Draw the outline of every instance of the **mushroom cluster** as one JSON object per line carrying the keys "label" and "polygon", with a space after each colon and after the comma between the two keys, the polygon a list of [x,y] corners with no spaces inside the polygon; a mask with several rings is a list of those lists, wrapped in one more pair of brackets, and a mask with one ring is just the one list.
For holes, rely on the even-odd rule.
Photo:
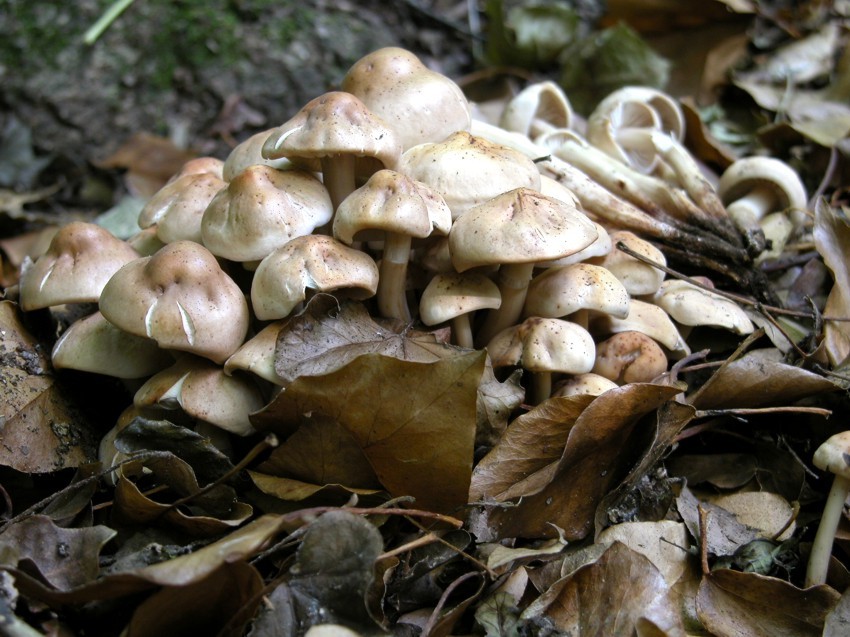
{"label": "mushroom cluster", "polygon": [[[667,371],[668,358],[687,354],[686,329],[705,324],[743,334],[754,329],[741,307],[708,289],[666,277],[654,264],[666,263],[653,239],[742,258],[765,247],[755,226],[769,215],[803,207],[804,196],[770,191],[765,170],[733,166],[715,191],[682,145],[683,119],[675,102],[657,91],[634,89],[607,98],[590,119],[586,138],[571,128],[573,118],[567,97],[552,82],[531,86],[508,103],[499,126],[472,118],[472,108],[457,85],[403,49],[386,47],[362,58],[347,72],[340,89],[313,99],[288,121],[239,144],[225,160],[202,158],[189,162],[141,211],[141,234],[123,242],[91,224],[76,223],[59,230],[46,253],[23,267],[19,299],[24,310],[74,303],[97,304],[93,314],[72,324],[53,350],[54,365],[138,380],[133,410],[176,409],[198,423],[244,437],[253,432],[248,416],[285,383],[274,371],[275,340],[282,325],[318,292],[365,302],[376,315],[429,326],[450,325],[455,345],[487,348],[494,367],[521,367],[528,372],[528,403],[577,392],[597,394],[624,383],[649,381]],[[646,258],[642,261],[618,249],[619,244]]]}

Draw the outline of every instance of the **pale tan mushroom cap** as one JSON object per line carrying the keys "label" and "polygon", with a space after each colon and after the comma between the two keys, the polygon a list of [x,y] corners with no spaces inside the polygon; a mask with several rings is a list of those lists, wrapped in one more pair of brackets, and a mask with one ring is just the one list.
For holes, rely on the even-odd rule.
{"label": "pale tan mushroom cap", "polygon": [[124,332],[106,320],[99,311],[75,322],[64,332],[54,345],[51,355],[53,366],[58,369],[64,368],[101,374],[124,379],[142,378],[153,374],[171,364],[174,360],[168,352],[159,348],[153,340]]}
{"label": "pale tan mushroom cap", "polygon": [[653,295],[653,302],[667,312],[671,318],[683,325],[694,326],[709,326],[723,328],[741,335],[749,334],[754,331],[754,326],[744,310],[732,300],[693,285],[685,281],[674,279],[663,281],[661,288]]}
{"label": "pale tan mushroom cap", "polygon": [[533,278],[529,286],[524,312],[528,316],[536,316],[562,318],[581,310],[605,313],[622,319],[628,315],[630,296],[621,282],[607,268],[587,263],[577,263],[570,265],[550,268]]}
{"label": "pale tan mushroom cap", "polygon": [[601,314],[592,320],[591,331],[595,333],[610,334],[633,330],[646,334],[672,352],[688,354],[689,349],[676,326],[666,312],[656,305],[636,299],[631,299],[629,313],[626,318],[621,319],[607,315]]}
{"label": "pale tan mushroom cap", "polygon": [[248,415],[263,407],[263,398],[257,386],[246,376],[227,376],[220,367],[200,358],[185,357],[175,364],[151,377],[134,395],[134,404],[138,407],[158,404],[164,407],[173,409],[178,407],[192,417],[217,426],[239,436],[246,436],[255,432]]}
{"label": "pale tan mushroom cap", "polygon": [[227,360],[224,365],[224,372],[231,376],[237,369],[253,373],[259,377],[276,385],[283,385],[284,381],[275,371],[275,353],[278,334],[287,325],[287,320],[277,320],[264,327],[261,331],[247,341],[231,356]]}
{"label": "pale tan mushroom cap", "polygon": [[269,129],[256,133],[233,148],[224,162],[222,172],[222,178],[227,182],[231,181],[248,166],[260,164],[283,170],[291,167],[291,163],[287,158],[273,159],[267,159],[262,156],[262,147],[266,141],[276,129]]}
{"label": "pale tan mushroom cap", "polygon": [[100,299],[100,309],[106,319],[127,332],[155,340],[163,348],[190,352],[221,363],[241,345],[247,333],[249,318],[248,305],[239,287],[220,267],[213,254],[201,245],[187,241],[179,241],[167,245],[153,256],[136,259],[120,269],[108,282]]}
{"label": "pale tan mushroom cap", "polygon": [[663,271],[637,259],[616,248],[619,242],[624,243],[628,248],[662,266],[666,266],[666,258],[663,253],[651,243],[639,237],[631,231],[618,230],[610,233],[612,248],[605,256],[592,258],[591,262],[606,268],[620,280],[631,296],[641,296],[654,294],[660,287],[665,275]]}
{"label": "pale tan mushroom cap", "polygon": [[667,370],[667,358],[662,349],[649,335],[635,331],[624,331],[614,335],[597,345],[597,355],[592,371],[618,384],[637,382],[649,382]]}
{"label": "pale tan mushroom cap", "polygon": [[331,292],[344,289],[347,297],[363,300],[376,294],[378,282],[378,269],[373,259],[367,254],[324,235],[307,235],[292,240],[263,259],[255,272],[251,290],[252,305],[255,315],[263,321],[287,317],[296,306],[306,298],[306,290],[311,289],[323,292]]}
{"label": "pale tan mushroom cap", "polygon": [[324,185],[310,173],[298,170],[281,171],[265,165],[254,165],[246,168],[215,196],[203,214],[201,228],[203,243],[213,254],[230,260],[243,262],[260,260],[295,237],[309,234],[330,220],[333,213],[330,196]]}
{"label": "pale tan mushroom cap", "polygon": [[820,469],[850,479],[850,431],[844,431],[830,437],[817,449],[814,455],[813,460],[814,465]]}
{"label": "pale tan mushroom cap", "polygon": [[588,373],[578,374],[568,378],[558,383],[554,388],[552,394],[553,397],[567,397],[577,395],[589,395],[598,396],[607,391],[619,387],[616,383],[603,376],[589,371]]}
{"label": "pale tan mushroom cap", "polygon": [[446,273],[434,275],[422,293],[419,308],[420,317],[423,323],[430,326],[448,321],[458,316],[483,309],[495,309],[501,305],[501,296],[497,285],[487,277],[475,271],[465,273]]}
{"label": "pale tan mushroom cap", "polygon": [[129,245],[94,223],[72,222],[60,229],[54,236],[47,251],[35,261],[22,267],[20,283],[20,303],[23,310],[28,311],[63,304],[97,302],[103,288],[112,275],[125,264],[140,257],[138,253]]}
{"label": "pale tan mushroom cap", "polygon": [[398,47],[387,47],[368,54],[356,62],[348,71],[342,81],[342,90],[354,94],[396,131],[404,150],[421,143],[440,141],[455,131],[469,130],[471,117],[469,104],[461,89],[449,78],[426,67],[413,53]]}
{"label": "pale tan mushroom cap", "polygon": [[391,232],[418,238],[428,237],[433,233],[447,235],[451,227],[451,212],[440,194],[424,184],[391,169],[384,169],[373,174],[365,184],[346,197],[340,204],[334,217],[333,226],[334,237],[347,244],[354,242],[358,233],[367,230]]}
{"label": "pale tan mushroom cap", "polygon": [[768,186],[778,201],[776,208],[765,212],[778,212],[786,209],[805,210],[807,203],[806,191],[797,172],[781,160],[772,157],[754,156],[739,159],[732,163],[722,174],[718,183],[717,190],[724,204],[729,204],[745,196],[752,190],[760,186]]}
{"label": "pale tan mushroom cap", "polygon": [[401,156],[397,170],[411,178],[426,184],[442,195],[451,210],[453,220],[463,215],[471,208],[510,190],[521,187],[539,190],[541,181],[539,172],[533,161],[526,155],[520,152],[459,130],[440,142],[424,143],[410,148]]}
{"label": "pale tan mushroom cap", "polygon": [[487,345],[487,350],[491,358],[494,368],[518,364],[528,371],[539,372],[557,372],[573,374],[590,372],[594,363],[596,350],[594,341],[590,334],[577,324],[559,319],[550,318],[530,317],[520,324],[506,329],[495,336]]}
{"label": "pale tan mushroom cap", "polygon": [[539,129],[540,125],[551,128],[568,128],[573,118],[572,109],[568,99],[564,92],[556,83],[548,80],[531,84],[510,99],[500,117],[499,125],[507,130],[521,133],[533,139],[543,131]]}
{"label": "pale tan mushroom cap", "polygon": [[450,250],[456,270],[461,272],[480,265],[533,263],[560,258],[583,249],[597,239],[596,226],[583,213],[568,204],[545,196],[531,189],[519,188],[500,195],[470,210],[455,221],[449,236]]}
{"label": "pale tan mushroom cap", "polygon": [[[353,94],[334,90],[310,101],[292,118],[273,131],[262,146],[262,156],[268,159],[288,158],[319,159],[323,157],[346,154],[377,160],[381,167],[394,168],[402,150],[397,133]],[[314,162],[309,164],[312,170],[319,170],[318,164]]]}

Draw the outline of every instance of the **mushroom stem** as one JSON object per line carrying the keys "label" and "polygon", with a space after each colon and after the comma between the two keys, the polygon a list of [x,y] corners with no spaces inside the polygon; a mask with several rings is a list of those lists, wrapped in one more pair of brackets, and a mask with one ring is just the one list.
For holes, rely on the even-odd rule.
{"label": "mushroom stem", "polygon": [[764,215],[775,206],[778,200],[773,189],[767,185],[758,184],[743,197],[732,202],[727,206],[727,210],[734,223],[743,233],[755,227]]}
{"label": "mushroom stem", "polygon": [[455,344],[461,347],[470,349],[474,348],[474,343],[469,314],[465,313],[455,317],[451,320],[453,337]]}
{"label": "mushroom stem", "polygon": [[383,251],[380,266],[380,273],[377,291],[377,300],[379,311],[383,317],[394,318],[407,322],[411,322],[411,316],[407,302],[405,287],[407,270],[410,253],[411,237],[397,232],[386,232]]}
{"label": "mushroom stem", "polygon": [[499,332],[515,324],[521,316],[527,293],[529,283],[532,277],[534,263],[524,264],[507,264],[500,266],[497,283],[501,294],[501,304],[499,308],[490,310],[475,340],[478,347],[483,347]]}
{"label": "mushroom stem", "polygon": [[323,178],[323,182],[329,193],[334,211],[337,209],[342,200],[355,190],[355,157],[349,154],[328,155],[321,158],[321,163]]}
{"label": "mushroom stem", "polygon": [[531,404],[537,405],[550,397],[552,392],[552,373],[548,371],[538,371],[532,373],[531,392]]}
{"label": "mushroom stem", "polygon": [[834,539],[843,510],[844,504],[850,490],[850,479],[841,475],[836,475],[832,484],[810,554],[805,579],[805,588],[825,583]]}

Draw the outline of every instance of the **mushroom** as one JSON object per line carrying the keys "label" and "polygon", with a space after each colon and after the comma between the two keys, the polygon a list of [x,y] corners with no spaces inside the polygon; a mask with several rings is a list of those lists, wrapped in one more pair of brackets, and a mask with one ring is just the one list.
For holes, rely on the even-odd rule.
{"label": "mushroom", "polygon": [[368,254],[349,247],[330,237],[323,235],[306,235],[292,240],[263,259],[255,272],[251,287],[251,299],[255,316],[261,320],[271,320],[287,317],[306,297],[307,289],[326,292],[344,291],[348,297],[358,299],[369,298],[376,293],[379,275],[377,265]]}
{"label": "mushroom", "polygon": [[24,311],[71,303],[96,303],[109,278],[126,263],[139,258],[139,254],[125,242],[117,238],[105,229],[92,223],[72,222],[62,228],[54,235],[46,252],[34,262],[25,259],[21,269],[19,304]]}
{"label": "mushroom", "polygon": [[[592,258],[588,261],[607,269],[620,281],[631,296],[641,296],[654,294],[660,287],[664,279],[665,273],[661,270],[624,252],[615,247],[606,255],[596,258]],[[632,232],[624,230],[618,230],[610,234],[611,243],[615,246],[620,242],[636,253],[661,266],[666,266],[666,259],[664,253],[650,242],[643,239]]]}
{"label": "mushroom", "polygon": [[569,101],[563,90],[555,83],[549,80],[530,84],[521,91],[508,102],[500,117],[499,124],[504,129],[521,133],[535,140],[540,135],[553,129],[564,129],[569,128],[573,115]]}
{"label": "mushroom", "polygon": [[816,451],[813,458],[814,465],[820,469],[835,474],[810,553],[805,579],[805,588],[825,583],[834,539],[850,489],[850,431],[844,431],[829,437]]}
{"label": "mushroom", "polygon": [[149,199],[139,214],[138,221],[140,228],[144,229],[155,225],[157,237],[164,243],[180,240],[191,240],[201,244],[201,219],[207,206],[216,194],[227,185],[222,176],[223,161],[210,157],[202,157],[188,161],[175,176]]}
{"label": "mushroom", "polygon": [[459,130],[437,143],[423,143],[404,152],[399,161],[398,170],[412,179],[422,182],[441,194],[451,211],[453,219],[457,219],[471,208],[510,190],[521,187],[540,190],[540,174],[534,162],[522,153]]}
{"label": "mushroom", "polygon": [[427,68],[415,54],[397,47],[385,47],[360,58],[347,72],[341,83],[341,89],[355,95],[374,113],[383,119],[395,132],[404,150],[422,143],[440,141],[456,131],[469,130],[471,116],[468,102],[462,91],[450,78]]}
{"label": "mushroom", "polygon": [[500,265],[498,281],[502,302],[498,309],[491,310],[476,339],[479,344],[487,343],[496,333],[516,323],[521,314],[535,263],[560,258],[585,248],[597,238],[595,225],[578,209],[563,202],[550,198],[528,188],[519,188],[500,195],[468,211],[454,222],[449,236],[450,250],[454,266],[459,273],[483,265]]}
{"label": "mushroom", "polygon": [[162,348],[191,352],[222,364],[243,342],[248,331],[249,313],[247,303],[239,287],[220,267],[214,255],[201,245],[186,240],[168,244],[153,256],[134,259],[116,272],[105,285],[99,301],[100,310],[106,319],[126,332],[153,339]]}
{"label": "mushroom", "polygon": [[530,317],[521,323],[507,328],[496,335],[486,346],[494,368],[518,364],[535,375],[530,398],[533,405],[539,403],[551,396],[552,373],[580,374],[591,371],[595,358],[595,345],[592,337],[585,329],[572,322],[552,318]]}
{"label": "mushroom", "polygon": [[333,213],[330,196],[321,182],[310,173],[299,170],[282,171],[265,165],[254,165],[246,168],[213,198],[203,215],[201,226],[203,244],[216,256],[239,262],[257,262],[295,237],[307,235],[330,220]]}
{"label": "mushroom", "polygon": [[653,302],[664,310],[677,323],[687,326],[708,326],[726,329],[740,335],[753,333],[754,326],[744,310],[732,300],[682,280],[672,279],[664,282],[653,296]]}
{"label": "mushroom", "polygon": [[577,395],[587,395],[598,396],[607,391],[619,387],[616,383],[598,374],[591,372],[581,374],[577,374],[557,383],[553,389],[552,393],[552,397],[567,397]]}
{"label": "mushroom", "polygon": [[452,334],[454,342],[461,347],[470,348],[474,347],[470,315],[477,310],[498,308],[501,303],[501,298],[498,287],[491,279],[480,273],[475,272],[455,273],[439,273],[433,277],[422,293],[419,305],[420,318],[425,325],[431,326],[448,321],[452,323]]}
{"label": "mushroom", "polygon": [[325,185],[330,195],[334,211],[340,202],[356,188],[355,175],[359,172],[368,176],[380,168],[394,168],[402,150],[398,135],[378,116],[354,95],[340,91],[333,91],[311,100],[293,117],[271,133],[262,148],[262,156],[267,159],[288,158],[293,161],[306,160],[307,168],[314,170],[320,167]]}
{"label": "mushroom", "polygon": [[613,334],[621,332],[634,330],[646,334],[672,352],[685,355],[689,353],[689,349],[676,326],[664,310],[654,304],[631,298],[628,316],[622,319],[605,314],[601,314],[594,318],[590,327],[590,331],[595,334]]}
{"label": "mushroom", "polygon": [[262,156],[262,148],[265,142],[274,131],[274,129],[268,129],[254,134],[234,147],[228,155],[223,165],[222,172],[222,178],[227,182],[231,181],[249,166],[260,164],[283,170],[287,170],[293,166],[288,158],[267,159]]}
{"label": "mushroom", "polygon": [[278,334],[287,324],[288,320],[276,320],[267,325],[258,333],[247,341],[232,355],[225,362],[223,367],[225,374],[232,375],[237,370],[250,372],[274,385],[282,386],[286,382],[275,372],[275,353]]}
{"label": "mushroom", "polygon": [[150,378],[134,395],[134,405],[141,407],[156,405],[169,409],[180,409],[190,416],[240,436],[246,436],[256,432],[249,419],[249,414],[259,410],[264,404],[260,391],[247,377],[226,375],[222,368],[206,360],[192,356],[183,356],[178,362]]}
{"label": "mushroom", "polygon": [[549,268],[533,278],[529,286],[523,315],[559,318],[565,318],[581,325],[586,329],[588,325],[588,317],[594,313],[605,313],[621,318],[628,316],[630,296],[626,289],[613,273],[604,267],[587,263],[578,263],[570,265]]}
{"label": "mushroom", "polygon": [[147,338],[124,332],[106,320],[99,311],[74,322],[55,343],[52,351],[51,358],[54,368],[64,368],[101,374],[123,379],[133,379],[147,377],[166,367],[172,363],[173,359],[166,350],[160,349],[155,342]]}
{"label": "mushroom", "polygon": [[648,382],[667,371],[667,358],[660,346],[649,336],[636,330],[620,332],[597,344],[596,357],[592,372],[619,384],[638,382]]}
{"label": "mushroom", "polygon": [[732,220],[750,243],[755,243],[763,232],[759,223],[762,218],[771,213],[788,211],[796,222],[807,206],[806,191],[797,172],[780,160],[768,157],[746,157],[735,161],[724,171],[719,180],[717,190]]}
{"label": "mushroom", "polygon": [[426,238],[433,233],[448,235],[451,225],[451,212],[442,197],[431,188],[396,171],[386,169],[377,172],[361,187],[356,190],[341,203],[333,221],[333,236],[350,246],[361,231],[377,230],[384,236],[377,297],[379,311],[382,316],[409,322],[411,317],[405,293],[406,274],[410,255],[412,238]]}

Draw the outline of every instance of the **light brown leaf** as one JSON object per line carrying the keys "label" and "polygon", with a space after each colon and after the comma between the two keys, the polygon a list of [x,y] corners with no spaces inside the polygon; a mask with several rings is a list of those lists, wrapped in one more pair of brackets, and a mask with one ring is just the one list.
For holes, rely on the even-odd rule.
{"label": "light brown leaf", "polygon": [[451,511],[466,503],[471,474],[476,421],[477,388],[484,370],[485,352],[454,349],[454,355],[430,363],[412,362],[375,354],[361,355],[336,371],[320,376],[304,376],[297,379],[282,392],[257,416],[258,421],[277,428],[292,429],[306,413],[320,412],[336,420],[352,434],[383,485],[392,496],[411,495],[417,499],[417,507],[438,511]]}
{"label": "light brown leaf", "polygon": [[719,368],[700,389],[689,397],[689,401],[698,409],[751,408],[773,405],[790,405],[799,400],[815,394],[840,389],[835,383],[820,375],[782,362],[781,353],[774,349],[766,350],[755,350]]}
{"label": "light brown leaf", "polygon": [[[614,542],[596,562],[582,567],[556,583],[528,607],[522,614],[523,619],[545,616],[553,622],[556,629],[568,635],[618,635],[657,634],[672,637],[685,637],[675,597],[663,577],[650,560],[619,542]],[[644,633],[650,626],[654,632]]]}
{"label": "light brown leaf", "polygon": [[[813,232],[816,248],[833,275],[833,286],[824,308],[824,315],[836,317],[850,317],[850,264],[847,257],[850,252],[850,228],[846,215],[846,210],[841,213],[833,209],[822,199],[815,204],[815,220]],[[850,354],[850,321],[826,321],[824,328],[824,344],[831,364],[835,366],[845,362]]]}
{"label": "light brown leaf", "polygon": [[839,597],[837,592],[824,585],[802,590],[782,580],[751,573],[720,569],[704,577],[697,594],[697,610],[700,621],[712,634],[748,637],[817,637],[821,635],[827,614],[837,604]]}
{"label": "light brown leaf", "polygon": [[29,333],[19,317],[16,304],[3,300],[0,304],[0,382],[3,388],[3,400],[0,406],[0,465],[28,473],[45,473],[78,466],[96,460],[97,434],[55,382],[45,350]]}
{"label": "light brown leaf", "polygon": [[538,493],[524,498],[513,507],[492,511],[491,524],[499,537],[552,537],[560,527],[568,540],[584,538],[593,527],[596,508],[602,499],[628,472],[643,452],[643,446],[635,443],[646,433],[644,417],[681,391],[679,387],[640,383],[633,383],[602,393],[586,407],[570,430],[564,452],[558,463],[551,482]]}

